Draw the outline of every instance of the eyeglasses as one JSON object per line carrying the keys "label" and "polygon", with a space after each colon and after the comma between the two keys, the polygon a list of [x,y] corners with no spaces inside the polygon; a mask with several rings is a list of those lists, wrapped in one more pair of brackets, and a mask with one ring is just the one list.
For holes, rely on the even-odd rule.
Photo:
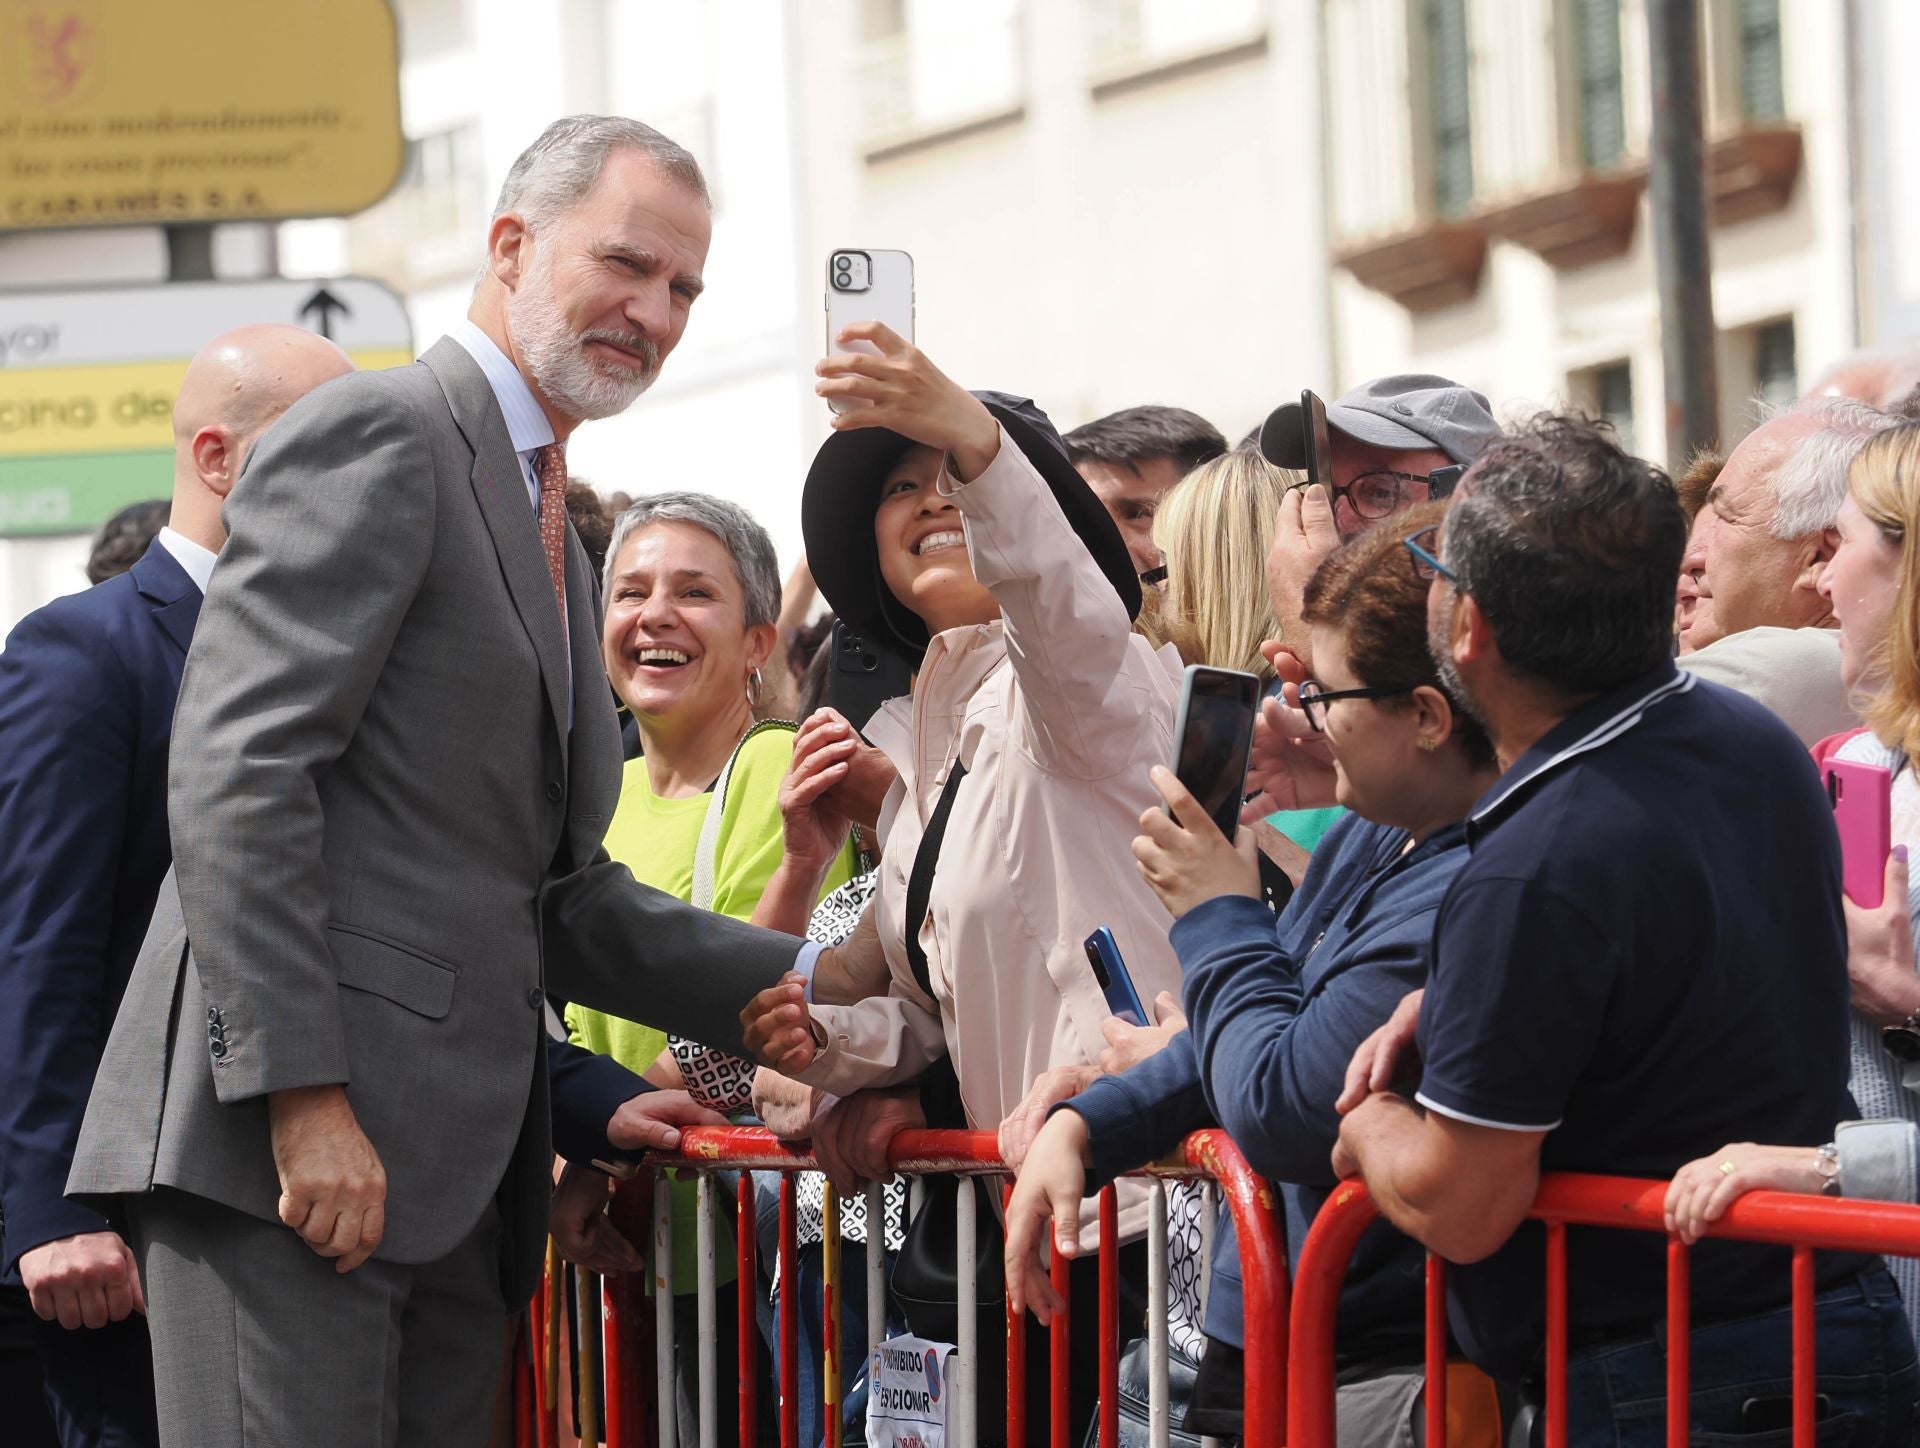
{"label": "eyeglasses", "polygon": [[[1329,488],[1333,501],[1345,496],[1357,517],[1377,521],[1391,516],[1410,503],[1443,499],[1451,495],[1465,469],[1465,465],[1454,464],[1420,475],[1386,469],[1362,473],[1343,486]],[[1407,498],[1406,489],[1410,486],[1426,488],[1424,497]]]}
{"label": "eyeglasses", "polygon": [[1326,706],[1332,702],[1345,699],[1378,699],[1411,694],[1416,686],[1380,686],[1334,691],[1325,690],[1317,681],[1309,679],[1299,685],[1298,694],[1300,706],[1314,732],[1325,732]]}
{"label": "eyeglasses", "polygon": [[1402,543],[1410,556],[1415,575],[1425,582],[1439,577],[1457,585],[1457,575],[1442,562],[1433,550],[1438,547],[1438,525],[1432,525],[1405,538]]}

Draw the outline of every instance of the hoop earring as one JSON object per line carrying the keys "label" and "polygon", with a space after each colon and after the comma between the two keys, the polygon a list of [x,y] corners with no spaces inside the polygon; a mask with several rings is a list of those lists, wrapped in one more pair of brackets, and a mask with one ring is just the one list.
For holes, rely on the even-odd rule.
{"label": "hoop earring", "polygon": [[754,668],[747,678],[747,700],[751,709],[758,710],[764,691],[764,682],[760,668]]}

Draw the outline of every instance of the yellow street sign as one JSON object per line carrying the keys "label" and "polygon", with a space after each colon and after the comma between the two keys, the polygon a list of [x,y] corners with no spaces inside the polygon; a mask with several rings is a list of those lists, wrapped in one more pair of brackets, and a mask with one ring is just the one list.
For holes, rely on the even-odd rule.
{"label": "yellow street sign", "polygon": [[401,300],[378,282],[349,276],[321,281],[266,280],[0,292],[0,537],[88,532],[126,503],[168,495],[173,467],[172,408],[190,357],[215,336],[247,323],[280,322],[304,325],[337,342],[363,370],[393,367],[412,361],[411,324]]}
{"label": "yellow street sign", "polygon": [[0,230],[342,215],[365,209],[392,188],[402,166],[396,26],[390,0],[0,0]]}

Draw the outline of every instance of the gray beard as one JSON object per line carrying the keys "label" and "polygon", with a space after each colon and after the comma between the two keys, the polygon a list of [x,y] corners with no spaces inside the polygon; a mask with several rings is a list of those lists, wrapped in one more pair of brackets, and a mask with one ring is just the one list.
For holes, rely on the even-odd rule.
{"label": "gray beard", "polygon": [[1483,728],[1487,727],[1486,718],[1462,679],[1451,655],[1450,642],[1443,631],[1437,630],[1430,622],[1427,641],[1431,660],[1444,689],[1460,708],[1465,713]]}
{"label": "gray beard", "polygon": [[[515,343],[537,387],[556,406],[578,420],[599,420],[624,412],[657,379],[660,363],[657,349],[647,337],[599,329],[576,336],[569,329],[555,295],[549,266],[537,260],[520,289],[507,298],[507,319]],[[592,340],[606,340],[640,353],[648,361],[643,373],[613,372],[601,367],[583,348]]]}

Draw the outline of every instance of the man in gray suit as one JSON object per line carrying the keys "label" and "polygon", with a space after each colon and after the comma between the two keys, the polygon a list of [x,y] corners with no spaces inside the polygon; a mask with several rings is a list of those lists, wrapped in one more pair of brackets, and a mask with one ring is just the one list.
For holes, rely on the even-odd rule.
{"label": "man in gray suit", "polygon": [[[468,321],[411,367],[346,377],[298,403],[260,443],[224,515],[230,533],[181,683],[169,793],[177,887],[164,891],[98,1074],[68,1191],[126,1196],[151,1315],[163,1441],[169,1444],[458,1445],[483,1441],[505,1315],[528,1297],[540,1266],[550,1184],[549,1086],[544,1057],[545,990],[739,1051],[738,1008],[812,950],[642,888],[600,848],[620,784],[620,737],[600,661],[596,584],[564,514],[564,442],[579,421],[619,413],[650,383],[683,331],[709,246],[710,202],[692,155],[649,128],[612,117],[557,121],[512,167],[498,204]],[[683,1098],[664,1092],[638,1100],[664,1142],[689,1115]]]}

